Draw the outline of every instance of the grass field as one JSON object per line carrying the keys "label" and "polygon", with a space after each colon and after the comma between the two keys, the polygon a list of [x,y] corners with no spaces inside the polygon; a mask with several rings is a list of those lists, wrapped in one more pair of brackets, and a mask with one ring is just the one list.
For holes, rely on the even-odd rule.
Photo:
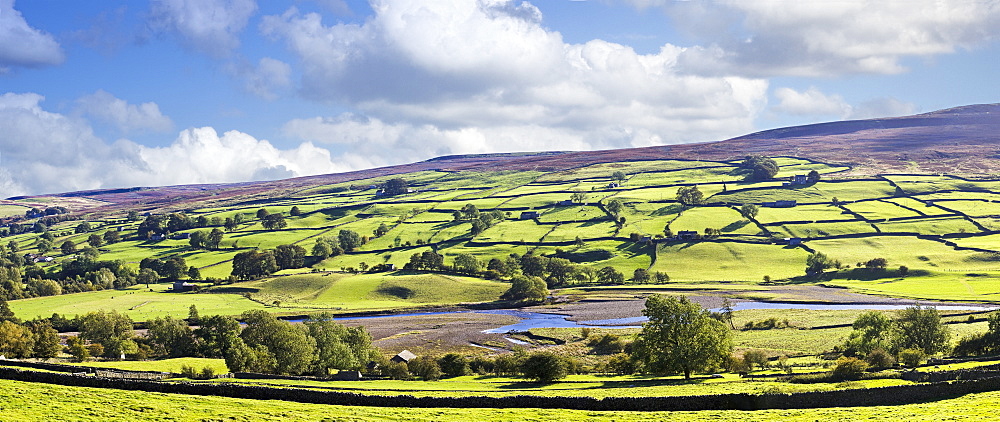
{"label": "grass field", "polygon": [[193,421],[216,420],[247,421],[377,420],[462,422],[471,421],[638,421],[661,420],[705,421],[780,420],[794,421],[839,420],[888,420],[929,421],[952,420],[987,420],[1000,410],[1000,392],[979,393],[936,401],[906,405],[844,408],[744,411],[661,412],[605,412],[552,409],[493,409],[387,408],[322,405],[275,401],[260,401],[219,397],[152,393],[63,386],[2,380],[0,384],[0,419],[30,422],[55,420],[78,421],[103,421],[116,420],[143,421],[166,420]]}

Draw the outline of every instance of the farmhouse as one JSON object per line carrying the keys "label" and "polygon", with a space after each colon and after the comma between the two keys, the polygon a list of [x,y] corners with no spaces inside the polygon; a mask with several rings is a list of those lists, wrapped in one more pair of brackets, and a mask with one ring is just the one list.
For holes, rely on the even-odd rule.
{"label": "farmhouse", "polygon": [[195,285],[193,284],[181,281],[175,281],[172,286],[172,291],[177,292],[184,292],[189,291],[194,289]]}
{"label": "farmhouse", "polygon": [[392,362],[401,363],[407,363],[411,360],[417,357],[416,355],[411,352],[404,350],[389,360]]}
{"label": "farmhouse", "polygon": [[810,182],[807,175],[794,175],[788,182],[784,182],[782,185],[785,187],[791,186],[806,185]]}
{"label": "farmhouse", "polygon": [[676,236],[677,239],[682,240],[692,240],[696,238],[699,232],[695,231],[679,231]]}

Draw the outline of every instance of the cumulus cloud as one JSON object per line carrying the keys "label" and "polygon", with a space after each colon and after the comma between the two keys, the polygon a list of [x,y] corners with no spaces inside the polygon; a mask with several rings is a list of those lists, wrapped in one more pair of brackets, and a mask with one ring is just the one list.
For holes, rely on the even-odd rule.
{"label": "cumulus cloud", "polygon": [[65,58],[64,54],[59,44],[51,35],[30,26],[18,10],[14,10],[14,0],[0,0],[0,74],[11,67],[36,67],[61,64]]}
{"label": "cumulus cloud", "polygon": [[79,98],[77,102],[79,112],[116,127],[121,133],[142,132],[149,131],[162,132],[171,130],[173,126],[172,120],[161,113],[157,104],[153,102],[148,102],[140,104],[130,104],[103,90],[99,90],[95,93]]}
{"label": "cumulus cloud", "polygon": [[278,149],[268,142],[237,131],[231,131],[219,136],[213,128],[193,128],[182,131],[173,143],[164,147],[148,147],[123,139],[110,143],[96,136],[86,119],[45,111],[41,106],[43,96],[33,93],[7,93],[0,96],[0,152],[0,197],[126,186],[152,186],[197,183],[232,182],[307,175],[346,170],[332,163],[329,151],[307,142],[291,149]]}
{"label": "cumulus cloud", "polygon": [[[414,130],[428,138],[429,149],[414,151],[411,160],[443,153],[524,149],[589,149],[712,140],[747,132],[766,101],[767,82],[761,79],[683,74],[677,70],[677,60],[685,49],[668,44],[655,54],[638,54],[628,46],[597,40],[578,45],[564,42],[561,35],[542,26],[542,13],[528,2],[500,0],[415,2],[400,0],[376,0],[371,2],[375,15],[361,24],[324,25],[320,14],[303,14],[293,7],[280,16],[265,16],[260,27],[264,34],[285,41],[302,65],[302,95],[319,101],[345,101],[366,116],[359,125],[357,115],[317,118],[331,130],[364,127],[376,131],[388,128]],[[339,142],[361,147],[372,144],[370,138],[342,138]],[[317,123],[316,119],[291,122],[285,129],[298,134],[307,122]]]}
{"label": "cumulus cloud", "polygon": [[805,91],[801,92],[785,87],[775,89],[774,94],[780,103],[772,108],[776,111],[794,115],[805,115],[809,116],[824,115],[831,115],[839,117],[846,117],[851,114],[851,106],[839,95],[826,95],[815,87],[811,87]]}
{"label": "cumulus cloud", "polygon": [[253,0],[155,0],[151,8],[150,25],[155,29],[169,31],[175,33],[186,47],[218,58],[227,56],[240,45],[239,36],[246,26],[249,20],[257,11],[257,3]]}
{"label": "cumulus cloud", "polygon": [[860,73],[894,74],[907,70],[900,60],[908,57],[924,57],[972,48],[997,39],[996,27],[1000,26],[1000,4],[992,1],[907,1],[849,0],[826,2],[771,0],[722,0],[710,2],[683,2],[659,0],[624,0],[639,8],[662,7],[677,25],[699,40],[704,46],[690,49],[681,59],[682,65],[691,72],[733,74],[752,76],[795,75],[809,76]]}

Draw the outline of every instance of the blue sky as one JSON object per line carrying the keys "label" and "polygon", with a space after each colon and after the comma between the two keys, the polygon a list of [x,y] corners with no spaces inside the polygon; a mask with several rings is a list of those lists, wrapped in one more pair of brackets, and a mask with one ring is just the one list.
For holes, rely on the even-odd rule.
{"label": "blue sky", "polygon": [[505,1],[501,0],[312,0],[180,0],[132,1],[0,0],[0,197],[97,188],[259,180],[335,172],[417,161],[445,154],[554,150],[590,150],[719,140],[769,128],[833,120],[904,115],[969,104],[998,102],[1000,2],[989,0],[922,1],[672,0]]}

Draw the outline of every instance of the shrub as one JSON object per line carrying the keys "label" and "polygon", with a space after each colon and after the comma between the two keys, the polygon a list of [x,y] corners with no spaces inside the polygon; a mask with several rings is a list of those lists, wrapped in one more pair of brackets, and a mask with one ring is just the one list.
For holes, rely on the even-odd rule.
{"label": "shrub", "polygon": [[483,375],[493,372],[495,367],[494,361],[488,358],[480,356],[476,356],[469,361],[468,365],[470,371],[476,374]]}
{"label": "shrub", "polygon": [[421,356],[411,360],[407,365],[409,372],[415,376],[420,378],[425,381],[437,380],[441,378],[442,372],[438,363],[434,358],[427,356]]}
{"label": "shrub", "polygon": [[898,353],[898,361],[908,368],[913,368],[918,366],[926,360],[927,356],[922,349],[904,349]]}
{"label": "shrub", "polygon": [[743,355],[743,359],[748,369],[752,371],[755,366],[762,369],[768,367],[768,357],[764,351],[758,350],[746,350]]}
{"label": "shrub", "polygon": [[839,358],[836,365],[830,374],[831,378],[838,381],[847,380],[857,380],[862,377],[869,366],[866,362],[856,358],[848,357]]}
{"label": "shrub", "polygon": [[468,362],[464,356],[454,353],[448,353],[437,360],[437,362],[443,375],[447,377],[456,377],[466,375],[469,371],[469,366]]}
{"label": "shrub", "polygon": [[876,348],[869,353],[864,359],[871,367],[879,369],[892,367],[896,366],[896,360],[887,352],[881,348]]}
{"label": "shrub", "polygon": [[568,371],[567,365],[563,358],[553,353],[552,352],[535,352],[528,357],[521,366],[521,371],[526,378],[542,383],[549,383],[563,378],[567,375]]}

